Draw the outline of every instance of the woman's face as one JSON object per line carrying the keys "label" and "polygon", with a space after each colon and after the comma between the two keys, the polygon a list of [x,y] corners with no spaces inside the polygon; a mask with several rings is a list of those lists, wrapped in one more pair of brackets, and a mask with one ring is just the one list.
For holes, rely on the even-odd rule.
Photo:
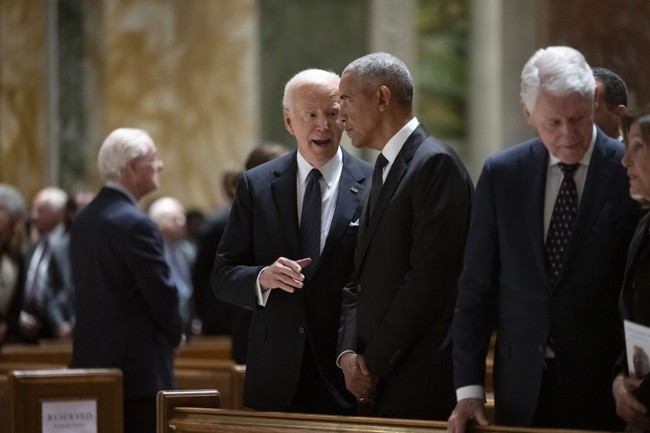
{"label": "woman's face", "polygon": [[632,197],[645,199],[650,201],[650,144],[643,138],[638,120],[630,125],[630,127],[627,138],[625,155],[622,160],[622,164],[626,168],[630,186],[629,189]]}

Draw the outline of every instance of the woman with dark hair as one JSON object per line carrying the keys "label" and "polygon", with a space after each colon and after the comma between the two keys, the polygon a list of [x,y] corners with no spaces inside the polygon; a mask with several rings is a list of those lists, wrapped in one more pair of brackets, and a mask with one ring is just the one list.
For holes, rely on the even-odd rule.
{"label": "woman with dark hair", "polygon": [[[620,300],[620,307],[622,319],[650,327],[650,241],[650,212],[640,220],[629,247],[624,280]],[[650,105],[644,108],[626,113],[623,117],[622,128],[626,150],[622,163],[627,170],[630,195],[645,208],[650,207]],[[642,379],[628,370],[627,354],[624,350],[616,366],[620,371],[613,381],[612,390],[616,403],[617,415],[628,423],[628,431],[647,431],[650,427],[650,418],[648,414],[650,407],[646,407],[636,393]]]}

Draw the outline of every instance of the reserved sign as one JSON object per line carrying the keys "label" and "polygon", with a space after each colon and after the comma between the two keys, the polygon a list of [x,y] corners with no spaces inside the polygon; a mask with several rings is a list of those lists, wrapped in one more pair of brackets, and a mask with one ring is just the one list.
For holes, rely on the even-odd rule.
{"label": "reserved sign", "polygon": [[65,401],[50,401],[42,402],[42,433],[97,433],[97,400],[67,400]]}

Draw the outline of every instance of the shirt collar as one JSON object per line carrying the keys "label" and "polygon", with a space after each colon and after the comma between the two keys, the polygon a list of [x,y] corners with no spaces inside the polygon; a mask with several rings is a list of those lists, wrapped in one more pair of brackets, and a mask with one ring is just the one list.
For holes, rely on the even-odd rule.
{"label": "shirt collar", "polygon": [[381,152],[391,165],[392,164],[408,138],[417,127],[420,124],[415,116],[410,121],[399,130],[386,144]]}
{"label": "shirt collar", "polygon": [[[595,143],[597,132],[595,124],[593,125],[592,138],[590,144],[587,150],[579,162],[580,165],[588,166],[592,155]],[[556,165],[561,161],[556,157],[549,153],[549,166]]]}
{"label": "shirt collar", "polygon": [[[320,171],[328,187],[335,181],[340,167],[342,164],[342,152],[340,146],[333,157],[319,168]],[[298,174],[301,184],[305,184],[308,175],[314,167],[301,155],[299,150],[297,154]]]}
{"label": "shirt collar", "polygon": [[105,186],[109,188],[117,190],[125,194],[133,203],[137,205],[137,200],[136,200],[134,195],[123,185],[117,181],[113,180],[107,180]]}

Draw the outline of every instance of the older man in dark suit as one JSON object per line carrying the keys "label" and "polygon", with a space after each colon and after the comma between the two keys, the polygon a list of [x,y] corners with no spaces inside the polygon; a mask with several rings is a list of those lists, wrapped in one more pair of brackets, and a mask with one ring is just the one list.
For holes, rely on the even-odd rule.
{"label": "older man in dark suit", "polygon": [[485,379],[485,360],[491,335],[496,326],[496,344],[494,358],[494,390],[496,422],[503,425],[614,430],[622,429],[622,424],[617,420],[611,390],[612,366],[621,350],[621,334],[617,308],[627,247],[639,217],[639,208],[629,197],[626,173],[621,164],[623,145],[608,137],[594,126],[594,94],[596,86],[590,67],[579,52],[569,47],[549,47],[537,51],[524,66],[521,77],[521,105],[526,120],[540,136],[492,155],[486,162],[478,182],[454,322],[454,371],[458,403],[449,420],[449,432],[463,432],[467,421],[473,418],[485,425],[483,384]]}
{"label": "older man in dark suit", "polygon": [[158,157],[154,142],[146,132],[138,129],[121,128],[112,132],[105,140],[100,150],[98,160],[99,170],[106,183],[94,200],[77,215],[72,226],[70,246],[72,271],[75,288],[76,322],[73,333],[73,353],[70,366],[74,368],[120,368],[123,372],[125,433],[154,433],[156,425],[155,396],[159,390],[173,389],[173,357],[182,340],[181,321],[177,291],[171,279],[169,267],[165,261],[161,235],[155,223],[136,207],[138,200],[158,187],[158,175],[164,165]]}
{"label": "older man in dark suit", "polygon": [[298,150],[245,172],[239,181],[229,220],[218,249],[211,281],[218,298],[253,310],[249,336],[244,405],[259,410],[268,410],[336,414],[351,414],[355,400],[345,389],[342,375],[336,366],[336,344],[342,289],[352,270],[352,258],[357,235],[361,196],[370,179],[371,166],[338,147],[343,130],[338,122],[339,104],[338,91],[339,77],[332,72],[310,69],[297,74],[286,84],[283,105],[284,125],[296,139]]}
{"label": "older man in dark suit", "polygon": [[343,70],[339,88],[341,96],[341,119],[353,145],[380,151],[375,168],[369,200],[362,216],[353,279],[345,291],[340,334],[340,364],[345,374],[348,389],[363,403],[364,413],[375,416],[445,420],[454,403],[451,367],[451,344],[449,332],[462,262],[462,253],[468,228],[473,185],[465,167],[452,149],[430,135],[414,116],[412,104],[414,85],[410,72],[402,61],[386,53],[374,53],[355,60]]}

